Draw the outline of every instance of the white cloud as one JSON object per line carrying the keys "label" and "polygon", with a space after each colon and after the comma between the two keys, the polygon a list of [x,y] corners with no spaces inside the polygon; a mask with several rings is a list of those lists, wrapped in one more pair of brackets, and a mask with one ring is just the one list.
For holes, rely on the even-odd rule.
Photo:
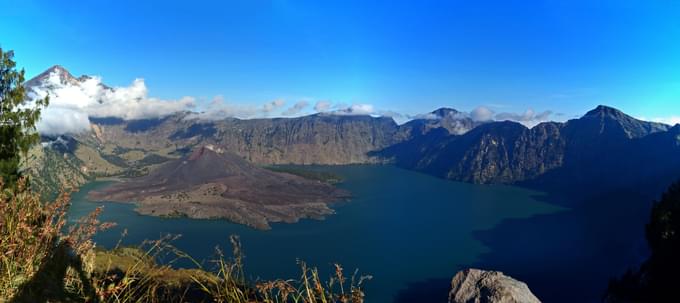
{"label": "white cloud", "polygon": [[136,79],[130,86],[124,87],[109,88],[103,85],[100,77],[89,77],[76,81],[62,81],[62,71],[56,70],[43,80],[42,84],[33,88],[29,95],[34,98],[42,98],[49,94],[50,98],[49,106],[43,110],[40,122],[36,125],[40,133],[53,135],[67,133],[75,133],[89,130],[89,117],[115,117],[126,119],[160,118],[179,111],[188,110],[195,106],[195,100],[189,96],[178,100],[164,100],[148,97],[147,90],[143,79]]}
{"label": "white cloud", "polygon": [[[127,120],[135,119],[160,118],[179,111],[195,110],[198,102],[192,97],[184,97],[178,100],[164,100],[148,96],[148,90],[143,79],[136,79],[129,86],[110,88],[102,84],[101,77],[87,77],[63,81],[66,76],[62,70],[55,70],[38,86],[34,87],[30,95],[35,98],[50,95],[50,105],[42,111],[41,120],[37,125],[38,131],[43,134],[56,135],[68,133],[77,133],[90,130],[89,117],[115,117]],[[299,114],[310,105],[308,101],[303,100],[280,112],[285,104],[285,100],[277,99],[258,106],[227,102],[222,96],[217,96],[207,106],[203,106],[201,112],[189,114],[186,119],[217,120],[234,117],[243,119],[265,117],[278,113],[284,116],[294,116]],[[357,104],[349,105],[320,100],[314,106],[314,111],[337,115],[379,115],[391,117],[399,123],[403,123],[411,119],[426,118],[439,118],[432,114],[412,116],[390,111],[378,110],[371,104]],[[537,113],[530,109],[522,113],[496,113],[488,107],[481,106],[468,113],[458,113],[456,119],[468,117],[475,121],[512,120],[531,127],[550,118],[552,112],[548,111]],[[654,120],[670,124],[680,123],[680,117],[675,116]]]}
{"label": "white cloud", "polygon": [[680,116],[670,116],[668,117],[659,117],[651,119],[651,121],[656,122],[667,124],[673,126],[677,125],[675,124],[680,124]]}
{"label": "white cloud", "polygon": [[195,119],[208,120],[212,121],[235,117],[240,118],[250,118],[260,114],[265,106],[259,108],[255,106],[235,104],[226,102],[223,96],[216,96],[201,112],[189,114],[185,119]]}
{"label": "white cloud", "polygon": [[377,111],[375,114],[385,117],[389,117],[393,119],[396,123],[400,125],[405,123],[413,119],[410,115],[400,113],[395,111],[389,110],[384,110],[380,111]]}
{"label": "white cloud", "polygon": [[[30,94],[31,98],[41,98],[49,94],[50,98],[49,106],[42,111],[41,120],[37,125],[38,131],[43,134],[55,135],[82,132],[90,129],[89,117],[115,117],[127,120],[137,119],[160,118],[177,112],[195,110],[198,102],[192,97],[184,97],[178,100],[164,100],[148,96],[148,90],[143,79],[135,79],[130,86],[110,88],[102,84],[101,77],[85,77],[81,79],[67,79],[67,75],[64,70],[57,69],[47,76],[40,85],[34,87]],[[286,102],[282,99],[277,99],[259,106],[227,103],[222,96],[217,96],[199,113],[193,113],[186,117],[192,119],[218,120],[232,117],[243,118],[250,118],[266,116],[282,108]]]}
{"label": "white cloud", "polygon": [[46,135],[56,135],[72,133],[80,133],[89,130],[90,127],[88,115],[83,111],[76,109],[57,107],[50,106],[41,113],[41,119],[36,126],[40,133]]}
{"label": "white cloud", "polygon": [[550,116],[552,115],[552,111],[546,111],[539,113],[535,113],[534,109],[528,109],[523,113],[510,113],[506,112],[497,114],[495,117],[496,120],[502,120],[500,121],[508,120],[518,122],[530,128],[542,122],[549,121]]}
{"label": "white cloud", "polygon": [[270,102],[266,103],[262,106],[262,111],[265,113],[269,113],[278,109],[282,107],[285,103],[286,102],[282,99],[278,99]]}
{"label": "white cloud", "polygon": [[470,113],[470,118],[475,121],[490,121],[494,119],[494,114],[493,110],[483,106],[481,106],[476,108],[471,112]]}
{"label": "white cloud", "polygon": [[[229,118],[236,118],[245,119],[266,117],[268,116],[285,105],[285,100],[281,99],[277,99],[266,103],[260,106],[232,103],[226,101],[223,96],[216,96],[209,104],[202,109],[202,111],[189,114],[185,119],[197,119],[214,121]],[[293,108],[301,106],[300,101],[293,106]],[[292,108],[286,111],[290,111]]]}
{"label": "white cloud", "polygon": [[331,103],[327,101],[322,101],[324,100],[320,101],[319,101],[315,104],[314,109],[317,112],[323,112],[328,111],[331,107]]}
{"label": "white cloud", "polygon": [[337,103],[333,104],[328,101],[321,100],[316,103],[314,107],[314,110],[319,113],[326,113],[332,115],[382,115],[387,113],[391,116],[395,114],[394,112],[386,111],[377,112],[371,104],[358,104],[348,105],[344,103]]}
{"label": "white cloud", "polygon": [[[512,121],[520,123],[530,128],[542,122],[547,122],[554,113],[551,111],[545,111],[537,114],[533,109],[528,109],[522,113],[515,113],[509,112],[495,113],[495,111],[485,106],[480,106],[467,113],[463,112],[449,113],[449,119],[455,121],[469,118],[477,122],[507,121]],[[431,120],[444,118],[431,113],[412,116],[406,116],[410,119],[429,119]],[[462,128],[460,132],[464,132]]]}
{"label": "white cloud", "polygon": [[331,114],[338,115],[370,115],[374,113],[374,109],[373,105],[369,104],[354,104],[348,107],[339,109],[331,112]]}
{"label": "white cloud", "polygon": [[530,128],[540,123],[548,121],[553,113],[552,111],[545,111],[537,113],[532,109],[528,109],[522,113],[504,112],[496,114],[494,111],[489,108],[484,106],[481,106],[474,109],[469,115],[472,120],[481,122],[494,121],[512,121],[520,123]]}
{"label": "white cloud", "polygon": [[417,119],[434,120],[438,120],[443,118],[433,113],[426,113],[424,114],[418,114],[413,116],[409,116],[410,119]]}
{"label": "white cloud", "polygon": [[302,112],[305,108],[309,106],[309,102],[303,100],[296,103],[291,107],[286,110],[281,114],[284,116],[293,116],[298,114]]}

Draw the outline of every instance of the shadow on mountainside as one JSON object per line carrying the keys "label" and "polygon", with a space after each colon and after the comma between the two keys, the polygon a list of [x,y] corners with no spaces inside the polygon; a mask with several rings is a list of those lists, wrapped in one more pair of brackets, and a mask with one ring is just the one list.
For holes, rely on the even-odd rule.
{"label": "shadow on mountainside", "polygon": [[[651,195],[630,191],[620,191],[577,201],[565,199],[564,195],[548,195],[535,197],[546,202],[562,205],[573,205],[571,209],[551,214],[538,215],[530,218],[506,220],[492,229],[475,232],[474,236],[489,248],[489,252],[481,255],[478,262],[470,267],[497,270],[526,283],[537,297],[546,302],[600,302],[611,278],[619,276],[629,268],[643,261],[648,254],[644,238],[644,226],[647,220],[652,200]],[[451,279],[455,273],[455,267],[452,267],[451,277],[440,277],[411,283],[396,296],[394,303],[419,302],[444,302],[450,288]]]}
{"label": "shadow on mountainside", "polygon": [[[611,278],[619,275],[632,265],[641,263],[648,253],[644,240],[644,228],[651,205],[649,196],[630,191],[621,191],[613,193],[604,194],[577,202],[571,210],[550,214],[540,215],[527,219],[517,219],[507,220],[490,230],[476,232],[475,237],[491,250],[487,253],[482,255],[476,267],[498,270],[527,283],[532,291],[542,300],[548,302],[599,302],[604,294],[608,282]],[[551,196],[543,198],[551,201]]]}

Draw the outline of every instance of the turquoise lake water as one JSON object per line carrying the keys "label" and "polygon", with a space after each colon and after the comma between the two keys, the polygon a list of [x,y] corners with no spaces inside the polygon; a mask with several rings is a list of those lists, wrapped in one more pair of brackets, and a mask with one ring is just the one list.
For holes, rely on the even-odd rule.
{"label": "turquoise lake water", "polygon": [[[562,212],[562,208],[540,201],[542,193],[511,186],[474,185],[448,181],[390,166],[317,166],[310,169],[332,172],[345,178],[339,187],[349,190],[353,196],[352,200],[335,207],[337,213],[322,221],[304,220],[295,224],[273,224],[273,230],[259,231],[221,220],[168,219],[137,215],[130,204],[96,203],[85,200],[88,190],[106,185],[99,182],[89,184],[73,195],[73,203],[68,219],[73,221],[104,204],[102,220],[116,222],[119,226],[96,236],[97,245],[111,248],[116,245],[124,228],[129,231],[122,244],[135,245],[146,239],[156,239],[166,234],[180,234],[174,245],[198,259],[211,259],[217,245],[230,252],[229,235],[236,234],[240,236],[245,254],[246,271],[255,278],[296,278],[300,272],[296,260],[303,260],[329,274],[332,263],[340,263],[350,272],[356,268],[361,273],[374,276],[366,286],[367,302],[390,302],[411,284],[421,282],[433,277],[452,277],[460,268],[477,264],[481,256],[491,251],[473,236],[475,232],[492,229],[505,220],[513,218],[529,218],[535,215]],[[447,293],[443,292],[441,303],[446,301]]]}

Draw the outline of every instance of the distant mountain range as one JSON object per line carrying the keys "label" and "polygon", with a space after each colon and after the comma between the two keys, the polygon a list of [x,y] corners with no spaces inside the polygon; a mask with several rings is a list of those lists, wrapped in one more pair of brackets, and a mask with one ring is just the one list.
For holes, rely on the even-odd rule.
{"label": "distant mountain range", "polygon": [[[294,118],[204,120],[189,112],[179,112],[157,119],[125,120],[116,117],[90,118],[91,131],[57,139],[45,137],[43,146],[50,147],[33,153],[58,153],[67,165],[46,162],[40,165],[57,166],[83,176],[83,180],[104,176],[138,176],[147,174],[164,162],[182,157],[207,144],[217,146],[254,164],[332,164],[387,163],[453,180],[477,183],[498,183],[517,184],[563,190],[583,187],[603,189],[640,184],[662,188],[672,179],[680,177],[680,127],[638,120],[611,107],[599,106],[580,118],[561,123],[548,122],[529,128],[515,122],[477,122],[453,109],[442,108],[400,125],[388,117],[318,114]],[[39,86],[44,89],[45,78],[55,71],[63,76],[63,81],[76,83],[85,77],[76,78],[58,65],[25,83],[28,89]],[[36,174],[46,170],[42,167],[27,167]],[[65,142],[69,142],[68,148],[56,148]]]}
{"label": "distant mountain range", "polygon": [[665,186],[673,178],[680,177],[680,124],[673,127],[662,124],[637,120],[611,107],[600,106],[579,118],[562,123],[554,122],[542,123],[530,129],[520,124],[508,121],[488,123],[477,127],[462,135],[452,135],[441,130],[429,132],[373,153],[374,156],[387,159],[399,166],[424,172],[448,179],[478,183],[518,183],[556,189],[589,189],[596,187],[603,190],[621,186],[632,186],[660,182]]}

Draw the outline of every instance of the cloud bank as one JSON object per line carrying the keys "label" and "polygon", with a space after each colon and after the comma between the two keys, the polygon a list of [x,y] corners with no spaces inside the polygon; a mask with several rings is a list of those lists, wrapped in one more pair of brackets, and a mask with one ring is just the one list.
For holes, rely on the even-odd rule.
{"label": "cloud bank", "polygon": [[211,121],[221,120],[229,118],[240,118],[244,119],[262,117],[266,116],[279,109],[285,105],[285,100],[279,99],[268,102],[261,106],[248,105],[232,103],[226,101],[223,96],[217,96],[212,99],[212,101],[200,111],[191,113],[184,118],[189,120],[196,119]]}
{"label": "cloud bank", "polygon": [[[90,130],[89,118],[117,117],[126,120],[161,118],[177,112],[192,111],[186,118],[191,119],[217,120],[234,117],[241,118],[265,117],[276,113],[285,105],[285,101],[280,98],[266,103],[260,106],[235,104],[226,102],[222,96],[216,96],[209,104],[201,107],[199,112],[195,112],[199,107],[197,100],[192,97],[184,97],[178,100],[165,100],[153,97],[149,97],[147,88],[143,79],[136,79],[128,86],[110,88],[103,84],[100,77],[83,77],[76,79],[62,69],[56,69],[31,88],[28,97],[32,99],[43,98],[49,94],[50,99],[49,106],[42,111],[41,119],[37,124],[37,129],[41,134],[48,135],[75,134]],[[308,105],[299,102],[285,112],[290,115],[295,115]]]}
{"label": "cloud bank", "polygon": [[76,81],[63,80],[68,75],[63,75],[57,70],[48,75],[39,86],[32,87],[29,98],[43,98],[49,94],[50,99],[49,106],[42,111],[41,119],[37,124],[38,131],[43,134],[54,135],[69,133],[77,133],[89,130],[89,117],[115,117],[128,120],[164,117],[172,113],[192,109],[195,105],[195,100],[190,97],[185,97],[179,100],[164,100],[148,97],[148,92],[143,79],[136,79],[130,86],[111,88],[103,85],[100,77],[86,77]]}
{"label": "cloud bank", "polygon": [[373,105],[369,104],[353,104],[353,105],[335,110],[329,113],[336,115],[369,115],[374,114],[374,109]]}
{"label": "cloud bank", "polygon": [[317,112],[324,112],[328,111],[331,107],[331,103],[329,101],[325,101],[321,100],[323,101],[318,101],[314,107],[314,110]]}
{"label": "cloud bank", "polygon": [[656,122],[663,123],[668,125],[675,126],[676,124],[680,124],[680,116],[670,116],[668,117],[654,118],[650,120],[654,122]]}
{"label": "cloud bank", "polygon": [[[114,117],[126,120],[160,118],[177,112],[192,111],[185,119],[218,120],[235,117],[244,119],[274,116],[296,116],[302,114],[310,105],[309,101],[302,100],[285,109],[285,99],[275,99],[260,106],[229,103],[221,96],[215,96],[208,105],[200,106],[194,97],[184,97],[178,100],[166,100],[149,97],[147,88],[143,79],[136,79],[128,86],[111,88],[103,84],[100,77],[82,77],[76,80],[63,70],[54,70],[36,86],[32,87],[29,96],[33,98],[42,98],[49,94],[51,103],[43,112],[37,127],[39,132],[46,135],[54,135],[80,133],[90,129],[89,117]],[[400,124],[413,119],[439,119],[435,114],[410,115],[382,109],[376,109],[372,104],[360,103],[349,105],[322,100],[315,102],[313,111],[333,115],[367,115],[391,117]],[[553,113],[549,111],[537,113],[530,108],[523,113],[497,112],[487,107],[480,106],[467,113],[457,113],[453,120],[468,118],[480,122],[507,120],[515,121],[531,127],[548,120]],[[680,122],[680,117],[669,117],[654,120],[673,125]]]}
{"label": "cloud bank", "polygon": [[[448,118],[454,121],[468,118],[476,122],[508,121],[512,121],[520,123],[530,128],[540,123],[549,121],[554,112],[550,111],[536,112],[532,109],[528,109],[522,113],[506,112],[497,113],[491,108],[484,106],[480,106],[469,112],[452,112]],[[368,115],[390,117],[394,119],[399,125],[415,119],[439,119],[444,118],[432,113],[412,115],[396,112],[391,110],[377,109],[372,104],[354,104],[349,106],[339,103],[333,104],[328,101],[318,101],[314,107],[314,110],[321,113],[336,115]]]}
{"label": "cloud bank", "polygon": [[294,116],[300,114],[303,110],[309,106],[309,102],[303,100],[294,104],[294,105],[283,112],[282,113],[283,116]]}
{"label": "cloud bank", "polygon": [[[489,107],[484,106],[480,106],[469,112],[462,112],[450,113],[448,118],[454,121],[457,120],[468,119],[468,118],[476,122],[510,121],[518,122],[530,128],[542,122],[550,121],[550,117],[553,115],[553,111],[546,111],[537,113],[532,109],[528,109],[522,113],[505,112],[497,113]],[[432,120],[445,118],[431,113],[410,116],[406,115],[410,120],[415,119],[428,119]]]}
{"label": "cloud bank", "polygon": [[522,113],[505,112],[497,113],[493,110],[484,106],[480,106],[471,111],[469,115],[472,120],[481,122],[496,121],[512,121],[520,123],[530,128],[543,122],[550,121],[550,117],[553,115],[553,111],[545,111],[537,113],[532,109],[528,109]]}
{"label": "cloud bank", "polygon": [[494,120],[494,111],[486,107],[482,106],[476,108],[470,112],[470,117],[473,121],[477,121],[484,122]]}
{"label": "cloud bank", "polygon": [[516,113],[508,113],[506,112],[497,114],[494,119],[504,121],[506,120],[518,122],[530,128],[540,123],[544,122],[549,121],[550,117],[553,113],[552,111],[545,111],[540,113],[536,113],[533,109],[527,109],[525,112],[520,114]]}
{"label": "cloud bank", "polygon": [[265,113],[270,113],[280,108],[284,105],[285,105],[285,101],[281,99],[277,99],[277,100],[272,101],[264,104],[262,108],[262,112]]}

